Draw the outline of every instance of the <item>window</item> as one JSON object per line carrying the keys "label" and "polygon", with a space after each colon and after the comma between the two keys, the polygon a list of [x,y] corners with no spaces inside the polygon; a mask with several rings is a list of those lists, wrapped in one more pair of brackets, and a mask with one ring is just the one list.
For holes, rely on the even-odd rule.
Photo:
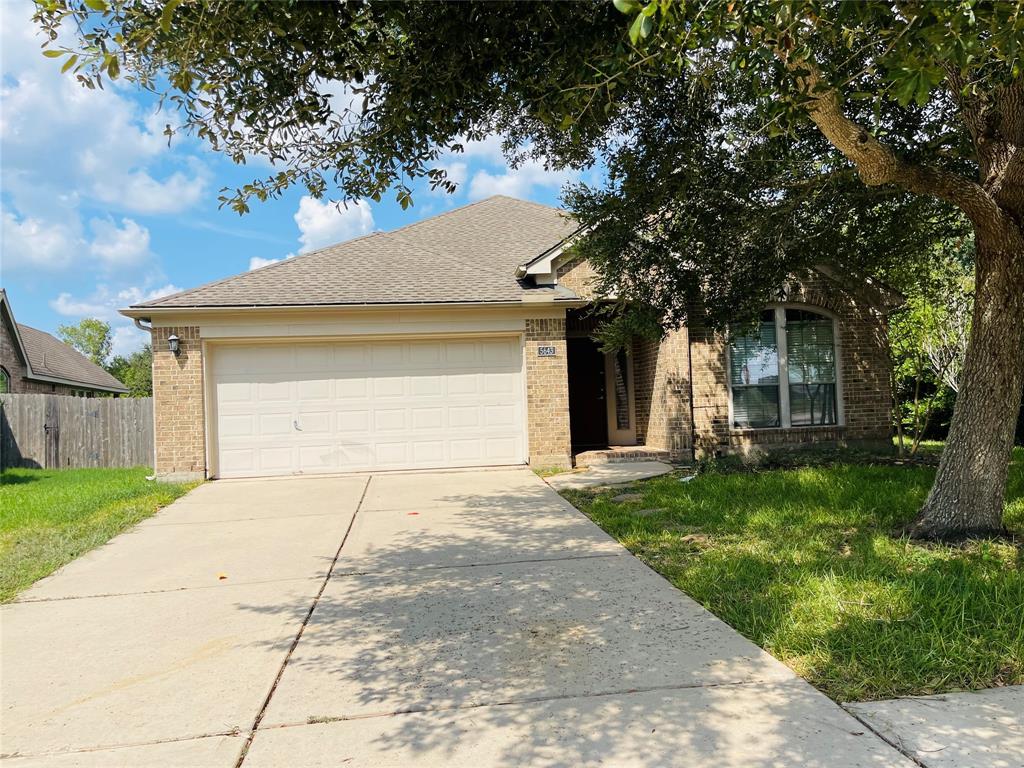
{"label": "window", "polygon": [[0,394],[10,393],[10,376],[6,368],[0,367]]}
{"label": "window", "polygon": [[729,371],[732,409],[731,424],[737,428],[766,428],[834,425],[838,423],[838,403],[835,352],[834,322],[830,317],[804,309],[778,307],[764,311],[756,328],[731,340],[729,347]]}

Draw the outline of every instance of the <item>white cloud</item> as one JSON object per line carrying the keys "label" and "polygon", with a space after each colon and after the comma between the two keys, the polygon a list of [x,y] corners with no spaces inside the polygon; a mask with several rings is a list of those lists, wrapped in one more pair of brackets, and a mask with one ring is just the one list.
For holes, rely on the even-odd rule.
{"label": "white cloud", "polygon": [[151,341],[151,334],[143,331],[131,324],[112,326],[111,347],[111,355],[127,357]]}
{"label": "white cloud", "polygon": [[[248,269],[251,271],[257,269],[282,261],[282,259],[255,257],[251,257],[249,261],[249,265]],[[291,253],[289,256],[284,258],[291,258]]]}
{"label": "white cloud", "polygon": [[180,143],[169,153],[162,128],[174,115],[157,115],[130,96],[130,85],[109,82],[103,90],[83,89],[71,75],[59,73],[63,59],[47,59],[41,53],[42,34],[30,18],[35,8],[31,2],[0,2],[0,153],[4,159],[0,167],[5,206],[4,218],[4,268],[42,268],[52,271],[89,268],[89,261],[99,258],[104,264],[118,261],[99,244],[90,248],[80,212],[84,205],[123,213],[158,214],[180,212],[195,204],[206,190],[209,171],[188,142]]}
{"label": "white cloud", "polygon": [[92,295],[84,299],[76,298],[71,293],[63,292],[49,302],[51,309],[64,316],[74,318],[92,317],[108,321],[121,319],[118,309],[178,292],[182,289],[172,284],[166,284],[155,288],[149,288],[134,286],[115,291],[104,285],[99,285]]}
{"label": "white cloud", "polygon": [[529,197],[536,187],[560,187],[579,175],[575,172],[564,170],[547,170],[542,159],[529,159],[516,168],[509,168],[503,173],[495,174],[485,170],[477,171],[470,182],[468,196],[472,201],[499,194],[523,198]]}
{"label": "white cloud", "polygon": [[163,214],[180,212],[190,208],[202,199],[207,185],[206,174],[202,171],[191,177],[177,171],[162,181],[157,181],[147,171],[139,170],[114,179],[108,179],[99,174],[92,185],[93,192],[99,201],[127,211],[143,214]]}
{"label": "white cloud", "polygon": [[91,223],[94,238],[89,250],[95,256],[109,269],[136,267],[148,261],[151,257],[150,248],[150,235],[147,228],[128,218],[122,218],[120,229],[113,220],[94,219]]}
{"label": "white cloud", "polygon": [[294,217],[300,231],[299,241],[303,244],[298,252],[303,253],[353,238],[371,231],[374,224],[373,217],[369,202],[364,200],[357,203],[350,203],[346,206],[339,206],[329,201],[320,201],[308,196],[304,196]]}
{"label": "white cloud", "polygon": [[59,271],[69,267],[77,254],[84,248],[84,239],[71,227],[62,223],[45,221],[38,218],[20,217],[4,209],[0,226],[0,248],[4,270],[34,270]]}

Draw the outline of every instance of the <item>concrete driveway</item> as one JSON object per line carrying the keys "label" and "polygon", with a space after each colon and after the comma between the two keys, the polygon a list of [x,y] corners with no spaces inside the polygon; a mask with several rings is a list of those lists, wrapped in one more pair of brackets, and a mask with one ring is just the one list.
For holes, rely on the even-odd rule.
{"label": "concrete driveway", "polygon": [[2,611],[2,741],[5,768],[88,766],[500,766],[912,766],[867,728],[652,572],[525,469],[217,482],[202,486],[153,518],[44,580]]}

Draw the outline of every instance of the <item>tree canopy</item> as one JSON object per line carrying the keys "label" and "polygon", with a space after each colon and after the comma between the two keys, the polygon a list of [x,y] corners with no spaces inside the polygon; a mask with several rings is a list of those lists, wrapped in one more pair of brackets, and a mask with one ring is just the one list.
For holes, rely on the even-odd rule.
{"label": "tree canopy", "polygon": [[62,325],[58,327],[58,335],[63,342],[73,347],[97,365],[105,367],[111,352],[112,341],[111,330],[109,323],[95,318],[85,318],[75,325]]}
{"label": "tree canopy", "polygon": [[[276,164],[276,172],[221,196],[238,212],[298,184],[317,197],[378,200],[391,191],[407,207],[419,182],[451,190],[443,160],[471,140],[498,133],[512,162],[535,156],[554,166],[583,167],[600,161],[609,169],[606,186],[571,190],[567,200],[588,232],[578,246],[602,268],[604,283],[666,323],[681,323],[697,305],[711,323],[742,319],[771,297],[785,274],[816,262],[832,260],[851,272],[901,270],[931,254],[928,244],[971,227],[977,247],[974,316],[949,446],[917,531],[924,535],[998,530],[1015,414],[1024,384],[1024,122],[1024,5],[1019,2],[841,2],[837,0],[617,0],[607,3],[231,2],[224,0],[37,0],[39,22],[51,37],[45,51],[89,88],[121,75],[162,94],[179,112],[182,127],[239,162],[259,154]],[[70,25],[72,43],[61,42]]]}

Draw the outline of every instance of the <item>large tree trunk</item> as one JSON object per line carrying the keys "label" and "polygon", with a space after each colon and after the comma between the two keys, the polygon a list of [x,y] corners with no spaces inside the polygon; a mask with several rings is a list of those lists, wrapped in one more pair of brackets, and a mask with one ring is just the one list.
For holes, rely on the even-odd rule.
{"label": "large tree trunk", "polygon": [[976,289],[971,332],[950,430],[932,490],[909,532],[915,537],[942,540],[958,540],[971,537],[1003,534],[1002,514],[1015,427],[1024,384],[1024,254],[1018,248],[1019,238],[1004,238],[976,230]]}

